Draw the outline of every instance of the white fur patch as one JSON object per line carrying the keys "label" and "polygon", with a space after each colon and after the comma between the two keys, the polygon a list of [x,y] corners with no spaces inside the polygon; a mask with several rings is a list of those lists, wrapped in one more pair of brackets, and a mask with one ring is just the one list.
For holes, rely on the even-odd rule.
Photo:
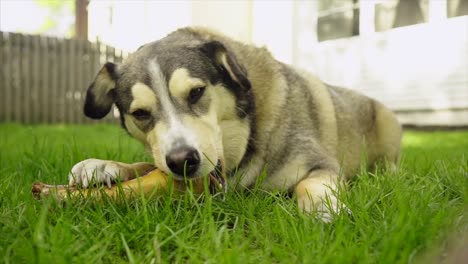
{"label": "white fur patch", "polygon": [[154,92],[151,88],[144,84],[140,82],[137,82],[133,87],[132,85],[131,91],[133,98],[133,100],[129,108],[130,113],[138,109],[144,109],[149,111],[153,110],[156,106],[157,100],[156,96]]}
{"label": "white fur patch", "polygon": [[320,219],[325,222],[331,222],[335,214],[341,213],[341,209],[349,210],[344,205],[340,204],[334,193],[337,188],[335,177],[338,177],[332,173],[325,171],[314,171],[307,178],[298,183],[295,189],[299,208],[304,212],[310,212],[315,211]]}
{"label": "white fur patch", "polygon": [[161,150],[164,155],[170,151],[181,139],[196,149],[198,149],[198,140],[195,134],[185,127],[177,114],[177,112],[172,102],[166,82],[166,80],[156,59],[149,62],[149,70],[152,80],[152,85],[155,89],[158,98],[162,108],[162,112],[167,121],[168,126],[167,131],[159,131]]}
{"label": "white fur patch", "polygon": [[249,138],[250,132],[250,128],[248,122],[248,120],[239,118],[236,111],[236,99],[234,95],[225,88],[220,86],[215,86],[213,90],[215,102],[212,103],[217,107],[209,110],[216,112],[216,118],[219,120],[209,121],[213,123],[219,121],[220,135],[222,141],[218,144],[222,145],[222,153],[224,153],[224,160],[226,168],[231,169],[235,169],[245,153]]}
{"label": "white fur patch", "polygon": [[133,117],[130,115],[125,115],[125,126],[130,134],[132,135],[141,142],[144,143],[146,143],[146,135],[138,128],[134,122]]}
{"label": "white fur patch", "polygon": [[[137,82],[133,87],[132,85],[131,92],[133,97],[133,101],[130,105],[129,110],[130,113],[138,109],[143,109],[151,112],[155,110],[157,102],[156,96],[153,90],[149,87],[141,82]],[[146,137],[144,133],[136,126],[134,118],[130,115],[125,115],[125,125],[130,134],[132,134],[135,138],[144,143],[146,142]]]}
{"label": "white fur patch", "polygon": [[69,174],[69,185],[72,186],[76,185],[80,185],[85,188],[89,187],[92,183],[105,183],[110,189],[111,185],[111,182],[120,177],[120,168],[114,163],[110,161],[95,159],[87,159],[76,164],[71,170]]}
{"label": "white fur patch", "polygon": [[188,70],[185,68],[178,68],[173,72],[169,81],[169,88],[171,92],[172,96],[180,98],[186,98],[191,88],[192,89],[198,87],[202,87],[206,85],[201,79],[197,78],[191,77]]}

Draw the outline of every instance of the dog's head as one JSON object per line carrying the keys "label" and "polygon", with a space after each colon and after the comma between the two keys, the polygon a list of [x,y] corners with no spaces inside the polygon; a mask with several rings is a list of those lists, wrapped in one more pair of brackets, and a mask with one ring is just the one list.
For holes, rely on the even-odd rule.
{"label": "dog's head", "polygon": [[85,114],[89,117],[97,119],[104,117],[110,112],[112,104],[116,105],[120,112],[122,125],[129,133],[149,147],[158,168],[177,177],[194,177],[208,174],[217,168],[232,169],[240,163],[248,147],[254,106],[250,83],[246,71],[233,54],[222,42],[203,38],[192,33],[188,34],[182,31],[174,33],[163,39],[145,45],[128,57],[122,65],[106,63],[88,89],[84,109]]}

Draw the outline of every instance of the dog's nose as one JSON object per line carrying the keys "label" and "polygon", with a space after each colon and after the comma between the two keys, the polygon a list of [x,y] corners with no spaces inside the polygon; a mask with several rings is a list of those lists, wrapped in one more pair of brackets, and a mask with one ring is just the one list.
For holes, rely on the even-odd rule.
{"label": "dog's nose", "polygon": [[171,171],[176,174],[183,176],[192,177],[197,170],[200,164],[200,157],[196,149],[187,147],[182,147],[184,148],[179,148],[171,151],[166,157],[166,163]]}

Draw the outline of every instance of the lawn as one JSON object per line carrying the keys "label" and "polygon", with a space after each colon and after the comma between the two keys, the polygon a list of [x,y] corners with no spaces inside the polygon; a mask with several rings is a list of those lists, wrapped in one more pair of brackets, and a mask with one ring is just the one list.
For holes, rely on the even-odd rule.
{"label": "lawn", "polygon": [[354,214],[339,216],[332,224],[324,224],[310,216],[299,213],[295,202],[284,195],[268,193],[257,190],[250,193],[229,192],[224,200],[205,196],[202,202],[189,195],[179,199],[137,199],[122,203],[107,202],[99,204],[82,201],[61,206],[49,199],[39,202],[34,200],[30,193],[31,184],[36,181],[51,183],[66,183],[68,170],[77,162],[90,157],[131,162],[151,159],[137,142],[127,136],[120,128],[109,125],[90,126],[34,125],[0,124],[0,262],[11,263],[254,263],[405,263],[433,261],[438,263],[445,256],[449,257],[454,238],[468,232],[468,131],[434,132],[406,132],[403,140],[404,144],[401,168],[398,173],[363,173],[349,185],[349,191],[341,194],[341,200],[347,204]]}

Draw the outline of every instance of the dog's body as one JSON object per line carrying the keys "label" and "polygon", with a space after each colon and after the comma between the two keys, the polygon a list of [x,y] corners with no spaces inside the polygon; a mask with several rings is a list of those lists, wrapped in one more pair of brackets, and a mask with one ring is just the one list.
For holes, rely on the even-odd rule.
{"label": "dog's body", "polygon": [[[356,174],[364,159],[371,165],[380,160],[396,165],[398,161],[401,135],[401,128],[392,112],[374,100],[346,89],[326,85],[314,77],[275,60],[266,49],[246,45],[205,29],[195,28],[184,28],[172,33],[162,40],[145,45],[127,59],[122,65],[106,64],[88,90],[85,107],[85,114],[94,118],[101,118],[109,112],[112,104],[116,104],[120,111],[123,125],[131,135],[143,142],[151,150],[157,167],[177,177],[203,175],[220,168],[227,172],[228,182],[239,188],[249,188],[256,186],[268,190],[295,191],[300,207],[306,211],[317,209],[325,220],[329,219],[331,210],[339,211],[334,193],[342,175],[348,178]],[[94,180],[107,183],[118,176],[123,180],[133,178],[135,174],[152,169],[151,165],[141,163],[132,165],[109,161],[88,160],[75,165],[70,176],[70,184],[88,185],[95,169]],[[327,196],[333,208],[325,208],[323,201]],[[258,177],[266,168],[267,176],[258,183]]]}

